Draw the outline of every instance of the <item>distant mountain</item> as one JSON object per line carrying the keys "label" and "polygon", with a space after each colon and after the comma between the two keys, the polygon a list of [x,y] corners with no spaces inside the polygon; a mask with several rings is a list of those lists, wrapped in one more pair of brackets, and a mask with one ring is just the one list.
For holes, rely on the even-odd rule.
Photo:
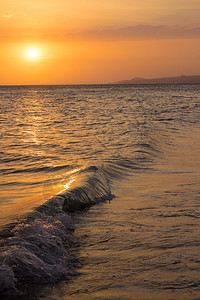
{"label": "distant mountain", "polygon": [[181,75],[183,76],[172,77],[154,78],[150,79],[140,78],[135,78],[128,80],[124,80],[116,82],[113,83],[116,84],[175,84],[200,83],[200,75],[191,75],[193,76]]}

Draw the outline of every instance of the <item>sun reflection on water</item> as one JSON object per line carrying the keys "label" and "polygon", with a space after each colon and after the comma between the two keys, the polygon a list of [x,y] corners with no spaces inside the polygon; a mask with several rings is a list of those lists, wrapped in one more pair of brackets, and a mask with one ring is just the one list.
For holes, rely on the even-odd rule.
{"label": "sun reflection on water", "polygon": [[71,177],[73,178],[70,180],[64,185],[65,189],[69,189],[71,185],[75,180],[75,177]]}

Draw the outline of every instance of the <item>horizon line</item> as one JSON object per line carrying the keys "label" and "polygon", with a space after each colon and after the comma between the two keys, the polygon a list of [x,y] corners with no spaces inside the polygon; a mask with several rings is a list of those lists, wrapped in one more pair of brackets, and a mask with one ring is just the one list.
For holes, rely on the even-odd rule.
{"label": "horizon line", "polygon": [[198,83],[164,83],[166,82],[160,83],[124,83],[122,82],[127,82],[131,80],[137,79],[146,80],[164,79],[171,78],[190,77],[200,77],[200,74],[195,74],[197,75],[192,74],[194,75],[178,75],[162,77],[153,77],[149,78],[141,77],[134,77],[130,79],[126,79],[118,80],[113,82],[101,83],[61,83],[33,84],[0,84],[0,87],[19,86],[87,86],[106,85],[127,85],[125,84],[132,85],[139,85],[166,84],[200,84],[200,82]]}

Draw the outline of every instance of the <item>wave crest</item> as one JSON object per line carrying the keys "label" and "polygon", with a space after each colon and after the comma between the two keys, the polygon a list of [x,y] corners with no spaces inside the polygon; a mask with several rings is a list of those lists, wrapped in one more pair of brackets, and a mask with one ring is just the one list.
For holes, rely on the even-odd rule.
{"label": "wave crest", "polygon": [[90,167],[79,172],[77,176],[81,183],[80,185],[68,190],[64,191],[57,195],[51,198],[42,205],[38,207],[28,216],[22,221],[17,224],[11,231],[10,237],[5,236],[0,241],[1,254],[0,255],[0,293],[6,294],[17,295],[22,291],[22,283],[43,283],[54,282],[61,278],[70,275],[77,274],[73,267],[73,258],[70,253],[70,247],[77,242],[73,234],[74,228],[71,218],[70,213],[86,208],[100,201],[104,201],[112,198],[112,196],[108,180],[103,171],[95,167]]}

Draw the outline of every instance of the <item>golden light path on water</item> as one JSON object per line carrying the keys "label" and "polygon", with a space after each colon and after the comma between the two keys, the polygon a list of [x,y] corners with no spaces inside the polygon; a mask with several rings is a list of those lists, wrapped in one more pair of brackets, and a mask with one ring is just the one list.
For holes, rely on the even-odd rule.
{"label": "golden light path on water", "polygon": [[[14,127],[17,122],[24,126],[15,127],[12,134],[17,143],[21,146],[16,145],[22,155],[32,157],[38,157],[38,162],[29,164],[24,170],[24,173],[20,171],[21,165],[20,163],[17,167],[17,173],[19,169],[18,179],[19,183],[17,194],[14,188],[10,190],[4,189],[1,193],[1,197],[5,199],[9,198],[12,205],[7,202],[1,204],[0,217],[0,226],[15,220],[19,216],[31,211],[36,207],[42,204],[50,198],[66,190],[75,185],[80,183],[72,175],[80,171],[82,168],[74,168],[68,172],[59,171],[58,174],[53,174],[43,171],[38,173],[36,169],[38,164],[39,169],[41,168],[40,161],[41,163],[40,157],[45,158],[45,162],[42,162],[42,168],[52,168],[56,167],[56,163],[52,163],[52,159],[48,159],[49,153],[53,151],[47,147],[45,143],[48,144],[49,134],[44,126],[46,122],[50,121],[51,113],[50,108],[44,107],[48,114],[43,115],[43,101],[37,97],[38,91],[33,89],[27,91],[27,95],[23,99],[19,99],[17,103],[16,109],[21,110],[21,114],[11,121]],[[26,173],[26,168],[31,169],[33,168],[33,173],[30,172]],[[13,181],[13,174],[6,177],[12,181]],[[25,185],[25,188],[20,188],[20,185]]]}

